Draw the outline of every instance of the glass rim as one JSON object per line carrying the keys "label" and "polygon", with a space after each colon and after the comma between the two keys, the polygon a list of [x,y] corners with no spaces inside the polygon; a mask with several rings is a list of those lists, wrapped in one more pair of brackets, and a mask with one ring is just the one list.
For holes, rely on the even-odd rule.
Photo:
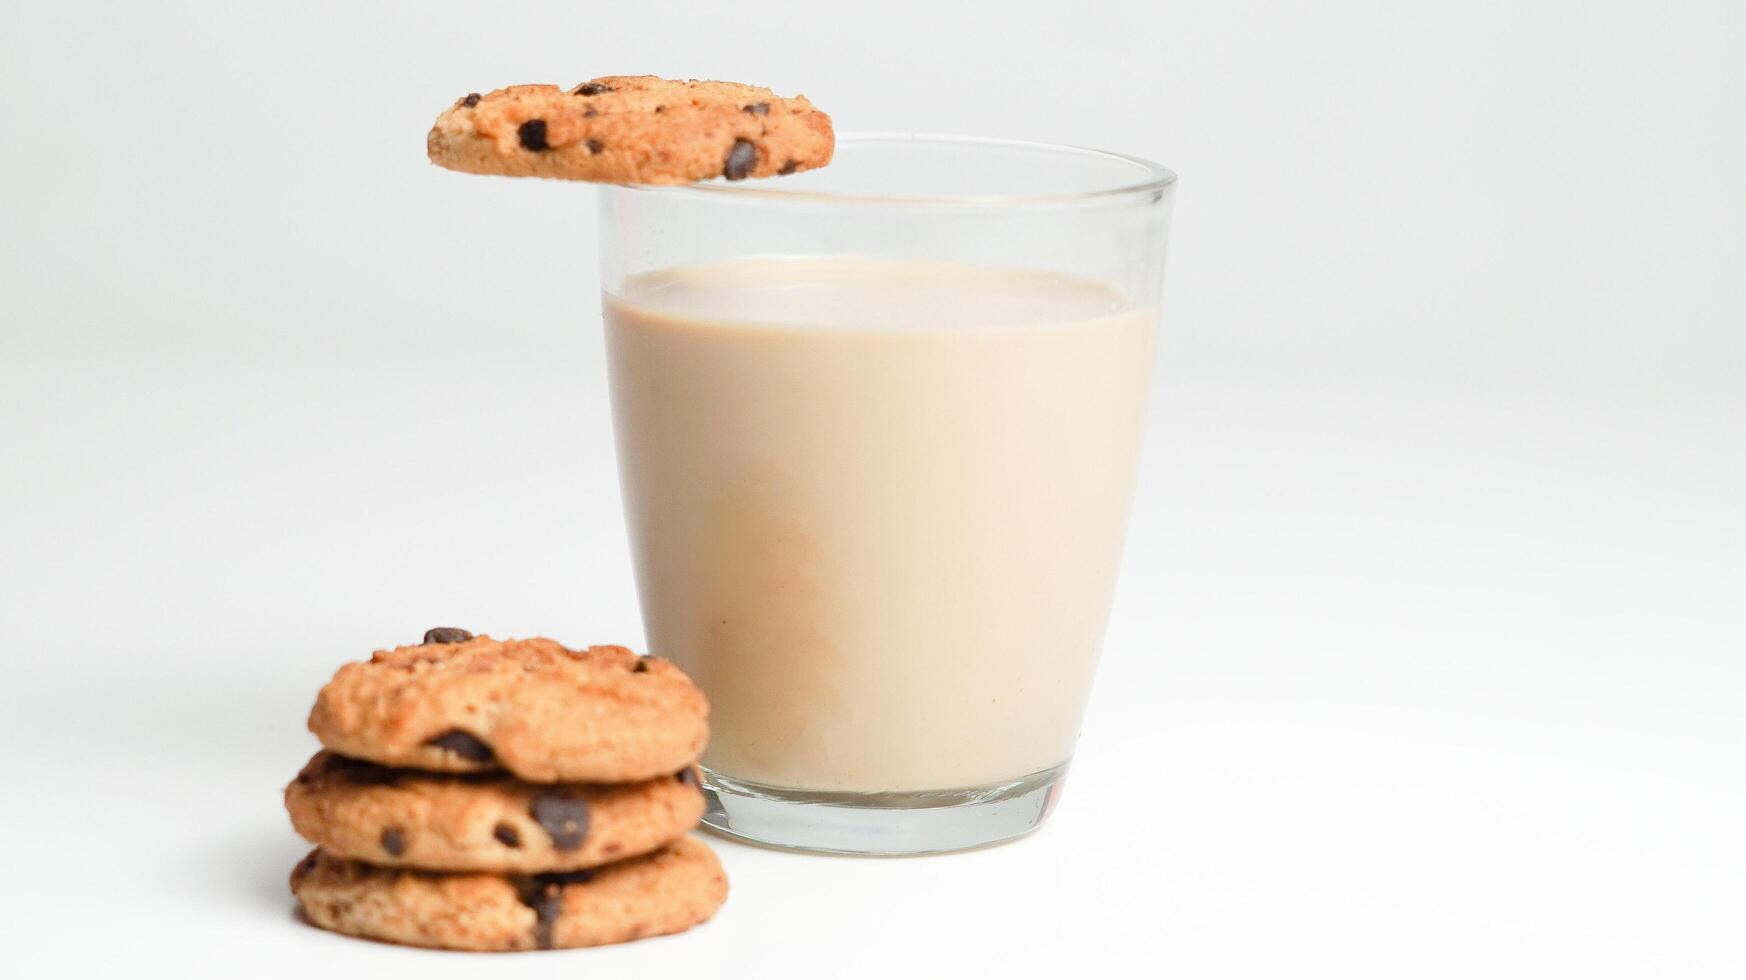
{"label": "glass rim", "polygon": [[678,185],[616,184],[618,189],[665,196],[700,196],[778,204],[795,203],[857,205],[887,205],[961,207],[1002,207],[1106,202],[1112,199],[1158,195],[1175,183],[1178,175],[1168,168],[1142,157],[1074,145],[1029,140],[891,131],[839,133],[836,146],[915,143],[1039,151],[1123,163],[1139,169],[1139,179],[1117,183],[1108,188],[1060,193],[1004,195],[883,195],[867,193],[783,189],[770,180],[727,182],[719,180]]}

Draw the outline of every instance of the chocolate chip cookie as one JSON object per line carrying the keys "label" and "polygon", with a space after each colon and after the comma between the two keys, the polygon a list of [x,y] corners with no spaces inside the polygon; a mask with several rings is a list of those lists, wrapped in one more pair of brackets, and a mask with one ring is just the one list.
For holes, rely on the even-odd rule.
{"label": "chocolate chip cookie", "polygon": [[341,755],[389,766],[444,772],[478,772],[504,769],[529,782],[622,783],[671,777],[698,759],[707,738],[708,700],[677,667],[659,658],[639,657],[622,646],[594,646],[577,652],[547,638],[498,640],[459,631],[432,631],[424,644],[376,652],[368,661],[345,664],[319,693],[307,724],[323,745]]}
{"label": "chocolate chip cookie", "polygon": [[786,174],[827,165],[835,149],[831,119],[802,96],[782,98],[766,88],[729,82],[663,79],[653,76],[606,76],[566,89],[551,85],[519,85],[461,98],[439,116],[427,139],[428,158],[444,168],[479,174],[544,177],[616,183],[677,184],[722,176],[730,180]]}
{"label": "chocolate chip cookie", "polygon": [[384,865],[455,871],[548,872],[587,868],[649,852],[695,827],[705,805],[696,772],[691,768],[644,782],[617,785],[525,783],[503,773],[439,774],[384,767],[324,751],[317,753],[285,791],[285,804],[297,833],[329,854]]}
{"label": "chocolate chip cookie", "polygon": [[291,887],[309,920],[320,927],[353,935],[417,946],[459,950],[504,951],[592,946],[678,932],[709,919],[727,896],[727,880],[716,857],[706,844],[682,837],[651,854],[595,869],[543,875],[508,875],[470,872],[448,873],[382,868],[315,850],[292,872]]}

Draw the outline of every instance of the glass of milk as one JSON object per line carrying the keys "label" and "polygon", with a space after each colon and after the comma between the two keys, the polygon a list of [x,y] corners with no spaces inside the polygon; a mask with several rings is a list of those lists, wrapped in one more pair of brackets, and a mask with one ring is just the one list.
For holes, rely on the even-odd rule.
{"label": "glass of milk", "polygon": [[1038,826],[1060,795],[1095,670],[1130,510],[1152,366],[1174,174],[1143,159],[1038,143],[897,135],[844,137],[829,168],[767,181],[602,188],[602,285],[621,481],[650,652],[681,664],[712,700],[712,737],[703,761],[712,828],[770,845],[833,853],[916,853],[960,849],[1018,836]]}

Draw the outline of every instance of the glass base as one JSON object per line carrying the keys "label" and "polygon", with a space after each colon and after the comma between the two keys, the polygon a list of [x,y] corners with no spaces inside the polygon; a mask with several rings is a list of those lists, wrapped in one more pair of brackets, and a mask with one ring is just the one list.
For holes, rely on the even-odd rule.
{"label": "glass base", "polygon": [[1067,763],[1009,781],[974,788],[908,793],[857,793],[812,791],[768,786],[734,778],[703,768],[707,807],[702,823],[729,836],[772,847],[824,853],[867,855],[912,855],[962,850],[1013,839],[1036,829],[1052,810],[1064,785]]}

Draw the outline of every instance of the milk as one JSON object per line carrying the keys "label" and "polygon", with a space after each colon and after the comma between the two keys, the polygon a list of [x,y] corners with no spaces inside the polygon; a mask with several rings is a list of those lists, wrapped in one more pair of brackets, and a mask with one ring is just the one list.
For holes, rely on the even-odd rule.
{"label": "milk", "polygon": [[735,779],[785,788],[849,792],[906,792],[984,787],[1064,764],[1071,756],[1098,656],[1132,496],[1155,333],[1155,309],[1134,308],[1109,286],[1054,274],[937,262],[774,258],[685,267],[633,276],[604,305],[622,482],[650,651],[678,662],[701,685],[713,704],[706,767]]}

